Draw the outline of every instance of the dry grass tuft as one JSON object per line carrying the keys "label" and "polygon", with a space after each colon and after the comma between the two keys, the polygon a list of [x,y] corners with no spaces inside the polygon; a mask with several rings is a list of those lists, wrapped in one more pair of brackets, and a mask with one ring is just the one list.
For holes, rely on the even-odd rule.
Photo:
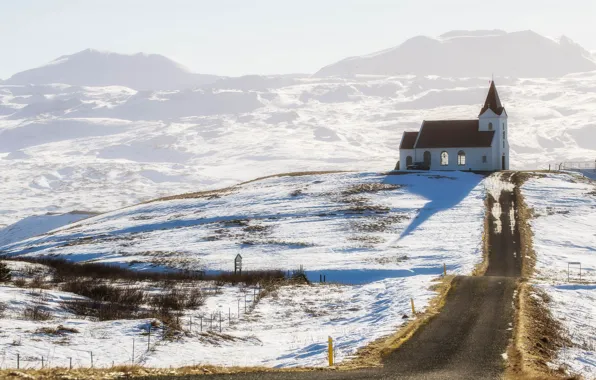
{"label": "dry grass tuft", "polygon": [[63,336],[67,334],[74,333],[78,333],[80,332],[76,328],[66,327],[62,325],[60,325],[56,327],[42,327],[35,330],[35,333],[59,336]]}
{"label": "dry grass tuft", "polygon": [[381,191],[387,191],[399,189],[404,186],[399,185],[378,183],[366,183],[362,184],[356,184],[349,187],[342,191],[342,195],[352,195],[366,193],[375,193]]}

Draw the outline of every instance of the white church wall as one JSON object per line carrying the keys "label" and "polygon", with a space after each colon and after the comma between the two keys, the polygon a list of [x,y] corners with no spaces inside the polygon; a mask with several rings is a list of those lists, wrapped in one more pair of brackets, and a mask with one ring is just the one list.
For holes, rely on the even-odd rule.
{"label": "white church wall", "polygon": [[406,170],[407,168],[407,157],[410,156],[412,157],[412,163],[417,162],[415,159],[414,154],[414,150],[412,149],[401,149],[400,152],[400,170]]}
{"label": "white church wall", "polygon": [[[490,146],[486,148],[442,148],[420,149],[415,149],[415,162],[424,162],[424,152],[428,150],[431,154],[431,170],[476,170],[487,171],[494,170],[494,164],[492,148]],[[460,151],[464,151],[466,158],[465,165],[458,165],[458,154]],[[448,165],[441,165],[441,152],[446,151],[448,155]],[[486,156],[486,161],[484,160],[483,156]]]}

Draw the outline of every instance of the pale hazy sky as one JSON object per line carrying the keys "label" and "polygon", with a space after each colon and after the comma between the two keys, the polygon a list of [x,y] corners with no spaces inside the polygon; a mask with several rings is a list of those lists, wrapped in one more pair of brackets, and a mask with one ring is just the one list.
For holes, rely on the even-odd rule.
{"label": "pale hazy sky", "polygon": [[71,54],[89,47],[124,53],[146,52],[163,54],[185,65],[195,72],[225,75],[294,73],[311,73],[326,65],[348,56],[364,54],[394,46],[415,35],[437,36],[450,30],[502,29],[512,31],[531,29],[541,34],[553,37],[566,35],[590,50],[596,50],[596,0],[476,0],[472,1],[462,0],[252,0],[0,0],[0,78],[4,79],[17,72],[43,64],[65,54]]}

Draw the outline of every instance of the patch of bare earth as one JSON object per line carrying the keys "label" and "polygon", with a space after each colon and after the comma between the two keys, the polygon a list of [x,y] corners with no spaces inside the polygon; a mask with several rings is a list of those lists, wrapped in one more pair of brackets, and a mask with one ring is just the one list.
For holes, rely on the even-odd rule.
{"label": "patch of bare earth", "polygon": [[574,379],[578,377],[567,377],[562,369],[553,370],[546,364],[553,361],[562,346],[571,344],[569,339],[564,336],[561,324],[554,319],[548,307],[550,300],[547,294],[531,285],[528,281],[533,275],[536,261],[536,254],[533,248],[533,235],[529,222],[533,215],[533,210],[528,207],[521,193],[521,187],[526,180],[533,177],[541,177],[545,175],[526,172],[519,172],[512,177],[515,185],[515,194],[518,207],[516,217],[516,222],[520,232],[522,263],[522,278],[514,299],[515,311],[513,338],[507,350],[508,362],[506,373],[506,379],[548,380],[553,379]]}

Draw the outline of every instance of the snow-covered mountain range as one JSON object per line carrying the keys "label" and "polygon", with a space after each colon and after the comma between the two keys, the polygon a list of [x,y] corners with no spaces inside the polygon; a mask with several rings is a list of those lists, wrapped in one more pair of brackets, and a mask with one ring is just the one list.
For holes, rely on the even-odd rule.
{"label": "snow-covered mountain range", "polygon": [[437,38],[419,36],[412,38],[393,48],[367,55],[348,58],[323,68],[318,72],[316,76],[350,76],[358,74],[387,75],[402,75],[406,74],[474,77],[495,74],[502,76],[527,77],[554,77],[572,73],[596,70],[596,66],[591,53],[563,35],[559,40],[551,40],[532,31],[508,33],[498,30],[491,31],[454,31],[446,33]]}
{"label": "snow-covered mountain range", "polygon": [[92,49],[87,49],[71,55],[64,55],[45,65],[18,73],[6,80],[4,84],[46,84],[57,83],[80,86],[98,86],[119,85],[138,90],[162,90],[186,88],[214,82],[218,76],[197,74],[193,73],[183,66],[161,55],[140,53],[132,55],[126,55]]}
{"label": "snow-covered mountain range", "polygon": [[[418,54],[428,39],[421,36],[374,58],[392,67],[392,50],[404,54],[403,46],[423,41],[407,59],[419,62],[421,69],[417,74],[372,72],[378,75],[352,75],[330,65],[316,75],[250,76],[236,78],[206,77],[194,74],[161,56],[143,55],[126,56],[89,50],[59,59],[49,65],[14,75],[0,85],[0,189],[4,201],[0,209],[0,227],[32,215],[77,210],[105,211],[164,195],[221,187],[264,175],[292,171],[317,170],[386,170],[394,167],[403,130],[416,130],[423,119],[476,117],[485,97],[492,69],[439,75],[422,69],[429,57]],[[564,38],[558,43],[528,32],[505,34],[500,32],[449,32],[429,45],[441,44],[463,68],[472,56],[478,55],[479,40],[506,40],[511,43],[498,45],[510,54],[510,65],[494,71],[501,98],[508,111],[510,123],[511,161],[514,168],[548,168],[548,164],[565,160],[592,161],[596,153],[596,70],[584,50]],[[535,75],[525,75],[530,64],[514,58],[525,48],[537,54],[555,53],[558,73],[543,71],[547,65],[535,65]]]}

